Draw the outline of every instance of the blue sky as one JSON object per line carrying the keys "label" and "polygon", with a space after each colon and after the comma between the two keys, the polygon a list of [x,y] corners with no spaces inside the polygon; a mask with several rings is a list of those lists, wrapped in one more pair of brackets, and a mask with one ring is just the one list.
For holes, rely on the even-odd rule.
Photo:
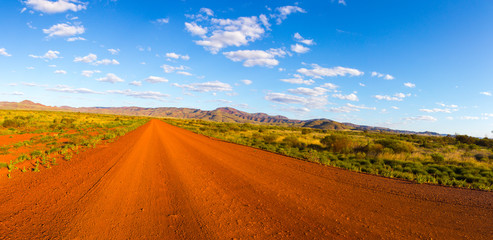
{"label": "blue sky", "polygon": [[262,112],[298,119],[326,118],[338,121],[416,131],[433,131],[449,134],[454,133],[493,137],[493,1],[361,1],[350,0],[300,1],[205,1],[41,0],[24,0],[0,2],[0,101],[20,101],[27,99],[47,105],[83,107],[95,106],[186,107],[208,110],[228,106],[248,112]]}

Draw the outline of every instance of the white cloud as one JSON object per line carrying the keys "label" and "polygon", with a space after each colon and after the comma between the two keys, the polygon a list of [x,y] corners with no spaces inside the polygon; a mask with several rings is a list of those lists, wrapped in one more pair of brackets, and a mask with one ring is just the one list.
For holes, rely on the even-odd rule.
{"label": "white cloud", "polygon": [[101,94],[100,92],[94,91],[90,89],[84,88],[75,88],[64,85],[57,85],[57,86],[53,88],[49,88],[46,90],[52,91],[69,93],[86,94]]}
{"label": "white cloud", "polygon": [[128,89],[126,90],[108,90],[107,93],[118,94],[134,97],[138,98],[147,99],[152,99],[162,101],[164,101],[164,99],[162,98],[169,97],[169,95],[154,91],[135,91]]}
{"label": "white cloud", "polygon": [[128,84],[132,85],[137,86],[142,86],[142,82],[140,81],[133,81]]}
{"label": "white cloud", "polygon": [[28,56],[33,58],[48,59],[50,60],[60,58],[58,55],[61,53],[57,51],[48,50],[50,51],[48,51],[42,56],[38,56],[31,54]]}
{"label": "white cloud", "polygon": [[34,70],[35,68],[31,66],[30,67],[26,67],[26,69],[30,70]]}
{"label": "white cloud", "polygon": [[166,55],[165,56],[169,58],[176,59],[188,60],[191,58],[187,55],[182,55],[172,52],[170,53],[166,53]]}
{"label": "white cloud", "polygon": [[81,41],[85,41],[86,39],[82,37],[72,37],[67,39],[68,42]]}
{"label": "white cloud", "polygon": [[329,90],[334,90],[338,88],[338,86],[334,84],[330,83],[326,83],[322,85],[321,86],[321,87],[331,89]]}
{"label": "white cloud", "polygon": [[444,108],[445,109],[438,108],[435,108],[431,109],[419,109],[419,111],[430,113],[451,113],[457,111],[458,111],[458,109],[454,109]]}
{"label": "white cloud", "polygon": [[99,73],[102,71],[96,70],[84,70],[81,72],[81,76],[82,75],[86,77],[92,77],[94,73]]}
{"label": "white cloud", "polygon": [[278,103],[285,104],[300,104],[306,106],[304,107],[313,108],[323,108],[327,103],[328,105],[327,97],[325,96],[314,96],[306,98],[307,97],[303,97],[292,95],[281,93],[268,93],[265,97],[266,100]]}
{"label": "white cloud", "polygon": [[43,0],[27,0],[23,2],[29,7],[35,10],[45,13],[51,14],[56,13],[60,13],[68,11],[72,11],[75,12],[86,9],[88,3],[82,2],[78,0],[59,0],[55,1]]}
{"label": "white cloud", "polygon": [[176,73],[181,75],[188,76],[193,76],[193,74],[189,72],[183,71],[177,71]]}
{"label": "white cloud", "polygon": [[112,60],[108,59],[104,59],[97,61],[92,64],[95,65],[118,65],[120,64],[117,60],[113,59]]}
{"label": "white cloud", "polygon": [[458,108],[459,106],[454,104],[448,105],[447,105],[443,103],[437,103],[437,105],[439,105],[443,107],[450,108]]}
{"label": "white cloud", "polygon": [[240,81],[242,82],[242,83],[246,85],[249,85],[253,83],[251,80],[245,79]]}
{"label": "white cloud", "polygon": [[114,74],[113,73],[109,73],[105,76],[107,77],[104,77],[96,79],[97,81],[104,82],[115,83],[119,82],[123,82],[125,81]]}
{"label": "white cloud", "polygon": [[365,84],[361,83],[359,83],[359,86],[363,87],[367,86]]}
{"label": "white cloud", "polygon": [[71,25],[64,23],[60,23],[62,24],[58,24],[54,25],[48,29],[43,29],[43,33],[48,34],[48,37],[67,37],[85,33],[85,28],[81,25]]}
{"label": "white cloud", "polygon": [[165,24],[169,23],[169,18],[159,18],[161,19],[157,19],[156,18],[155,23],[161,24]]}
{"label": "white cloud", "polygon": [[68,73],[64,70],[55,70],[54,73],[57,74],[66,74]]}
{"label": "white cloud", "polygon": [[202,27],[198,25],[194,22],[190,23],[186,22],[185,24],[186,30],[190,32],[192,35],[203,36],[208,32],[208,31],[207,27]]}
{"label": "white cloud", "polygon": [[155,83],[168,82],[168,79],[161,77],[154,76],[150,76],[143,81],[145,81],[151,83]]}
{"label": "white cloud", "polygon": [[106,49],[113,55],[117,55],[120,51],[120,49]]}
{"label": "white cloud", "polygon": [[434,122],[438,120],[435,117],[431,116],[423,115],[425,116],[420,116],[410,117],[402,118],[406,121],[427,121]]}
{"label": "white cloud", "polygon": [[0,48],[0,55],[3,56],[8,56],[6,57],[13,56],[11,54],[7,53],[5,48]]}
{"label": "white cloud", "polygon": [[403,86],[410,88],[414,88],[416,85],[413,83],[407,82],[403,84],[405,85]]}
{"label": "white cloud", "polygon": [[207,8],[201,8],[200,11],[202,13],[204,13],[208,16],[213,16],[214,14],[214,13],[211,9]]}
{"label": "white cloud", "polygon": [[309,48],[297,43],[298,44],[291,45],[291,50],[297,53],[301,53],[300,54],[308,52],[311,49]]}
{"label": "white cloud", "polygon": [[384,74],[377,72],[373,71],[371,74],[372,77],[376,77],[385,79],[386,80],[392,80],[396,78],[394,77],[393,76],[388,74]]}
{"label": "white cloud", "polygon": [[338,0],[338,3],[342,5],[346,6],[346,1],[344,0]]}
{"label": "white cloud", "polygon": [[280,49],[274,49],[272,48],[266,51],[260,50],[242,50],[227,52],[223,53],[227,58],[235,62],[243,61],[243,66],[248,67],[257,66],[255,65],[266,67],[271,67],[275,66],[279,64],[279,62],[275,57],[283,57],[287,54],[284,50]]}
{"label": "white cloud", "polygon": [[282,21],[286,19],[288,15],[299,12],[300,13],[305,13],[307,12],[303,9],[297,6],[282,6],[284,7],[280,7],[276,8],[277,14],[271,15],[271,17],[276,18],[276,22],[278,25],[282,23]]}
{"label": "white cloud", "polygon": [[300,76],[296,74],[294,77],[295,78],[284,79],[280,79],[280,81],[281,81],[294,84],[299,84],[310,85],[316,82],[310,79],[309,80],[305,80]]}
{"label": "white cloud", "polygon": [[332,68],[324,68],[320,66],[317,64],[311,64],[311,65],[313,69],[311,69],[301,68],[296,71],[307,76],[320,79],[324,77],[329,77],[344,76],[348,75],[352,77],[353,76],[360,76],[364,74],[364,73],[356,69],[340,67],[340,66]]}
{"label": "white cloud", "polygon": [[229,84],[218,81],[210,81],[212,82],[194,83],[181,85],[179,84],[173,84],[173,87],[174,86],[186,89],[191,91],[202,92],[215,92],[228,91],[232,91],[232,87]]}
{"label": "white cloud", "polygon": [[338,98],[344,100],[355,101],[359,101],[359,100],[356,94],[352,93],[348,95],[337,94],[333,94],[332,97]]}
{"label": "white cloud", "polygon": [[97,55],[91,53],[86,56],[82,57],[76,57],[74,58],[74,62],[78,62],[91,63],[97,60]]}
{"label": "white cloud", "polygon": [[311,96],[320,96],[325,94],[328,90],[324,88],[320,87],[310,88],[298,87],[300,88],[292,89],[288,89],[288,92],[295,94]]}
{"label": "white cloud", "polygon": [[306,45],[312,45],[316,43],[311,39],[304,39],[299,33],[295,33],[294,36],[295,40],[302,43]]}
{"label": "white cloud", "polygon": [[492,93],[488,91],[483,91],[485,92],[480,92],[480,94],[487,96],[492,96]]}
{"label": "white cloud", "polygon": [[176,71],[182,71],[188,69],[189,69],[189,68],[182,65],[181,65],[178,67],[171,66],[166,64],[164,64],[160,67],[163,68],[164,72],[167,73],[172,73]]}
{"label": "white cloud", "polygon": [[195,41],[196,44],[202,46],[207,50],[214,54],[218,53],[223,48],[230,46],[235,46],[237,47],[246,45],[250,42],[253,42],[261,38],[265,32],[264,28],[262,26],[262,20],[256,16],[250,17],[240,17],[236,19],[218,19],[214,18],[210,20],[210,28],[213,29],[212,33],[208,36],[206,35],[208,28],[197,25],[195,22],[189,23],[185,23],[186,29],[194,35],[200,36],[203,39]]}
{"label": "white cloud", "polygon": [[482,116],[489,117],[493,117],[493,113],[483,113]]}
{"label": "white cloud", "polygon": [[392,96],[386,95],[376,95],[373,97],[379,100],[394,101],[401,101],[406,97],[412,96],[410,95],[412,94],[397,93]]}
{"label": "white cloud", "polygon": [[388,74],[386,74],[383,78],[386,80],[391,80],[396,79],[394,77]]}
{"label": "white cloud", "polygon": [[393,106],[391,106],[392,109],[397,110],[399,109],[399,107]]}
{"label": "white cloud", "polygon": [[307,102],[306,98],[293,95],[290,95],[282,93],[268,93],[265,97],[266,100],[279,103],[288,104],[306,104]]}
{"label": "white cloud", "polygon": [[17,96],[24,95],[24,93],[23,92],[15,91],[10,94],[12,95],[16,95]]}
{"label": "white cloud", "polygon": [[376,110],[376,108],[374,107],[367,107],[363,105],[357,106],[359,105],[355,105],[348,103],[346,105],[339,107],[334,107],[329,110],[332,112],[345,113],[356,112],[362,110],[360,109],[369,110]]}

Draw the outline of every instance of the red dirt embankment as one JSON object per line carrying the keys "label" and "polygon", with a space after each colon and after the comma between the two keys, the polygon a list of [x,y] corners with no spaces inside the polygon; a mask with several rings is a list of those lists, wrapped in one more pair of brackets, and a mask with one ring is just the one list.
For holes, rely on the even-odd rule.
{"label": "red dirt embankment", "polygon": [[330,239],[334,238],[391,239],[425,238],[430,239],[487,239],[493,236],[493,193],[418,184],[366,175],[318,165],[246,147],[214,140],[167,124],[157,120],[152,121],[106,146],[86,151],[67,163],[38,173],[14,173],[12,179],[1,178],[0,183],[0,239],[198,239]]}

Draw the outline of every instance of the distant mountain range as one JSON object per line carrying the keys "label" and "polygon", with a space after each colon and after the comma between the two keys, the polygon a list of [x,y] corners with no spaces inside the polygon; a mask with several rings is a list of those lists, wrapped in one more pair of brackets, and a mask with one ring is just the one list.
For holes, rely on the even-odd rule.
{"label": "distant mountain range", "polygon": [[326,119],[299,120],[291,119],[281,115],[273,116],[262,113],[249,113],[228,107],[218,108],[214,110],[208,111],[190,108],[161,107],[157,108],[127,107],[85,107],[77,108],[66,106],[57,107],[47,106],[27,100],[20,102],[0,102],[0,109],[9,110],[29,110],[52,111],[61,111],[108,114],[137,116],[162,117],[189,119],[197,119],[221,122],[242,123],[263,124],[285,126],[303,127],[326,130],[353,130],[387,132],[409,134],[414,134],[440,136],[443,135],[433,132],[415,132],[411,131],[395,130],[387,128],[358,125],[350,123],[342,123]]}

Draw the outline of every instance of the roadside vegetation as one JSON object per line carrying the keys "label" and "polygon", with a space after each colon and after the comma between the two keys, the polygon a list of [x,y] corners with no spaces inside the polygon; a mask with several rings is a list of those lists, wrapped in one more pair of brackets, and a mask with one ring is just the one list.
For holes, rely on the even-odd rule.
{"label": "roadside vegetation", "polygon": [[405,179],[421,183],[428,183],[493,191],[493,139],[481,139],[464,135],[437,137],[433,136],[356,131],[319,130],[315,129],[246,124],[232,123],[222,123],[199,120],[173,119],[163,119],[168,123],[204,135],[235,143],[253,147],[313,162],[351,170],[393,178]]}
{"label": "roadside vegetation", "polygon": [[148,118],[140,117],[94,114],[63,112],[39,111],[5,110],[0,110],[0,168],[7,168],[8,172],[7,177],[10,177],[10,173],[15,170],[19,170],[22,172],[32,171],[37,172],[44,168],[50,168],[61,161],[70,161],[73,155],[102,143],[110,142],[147,122]]}

